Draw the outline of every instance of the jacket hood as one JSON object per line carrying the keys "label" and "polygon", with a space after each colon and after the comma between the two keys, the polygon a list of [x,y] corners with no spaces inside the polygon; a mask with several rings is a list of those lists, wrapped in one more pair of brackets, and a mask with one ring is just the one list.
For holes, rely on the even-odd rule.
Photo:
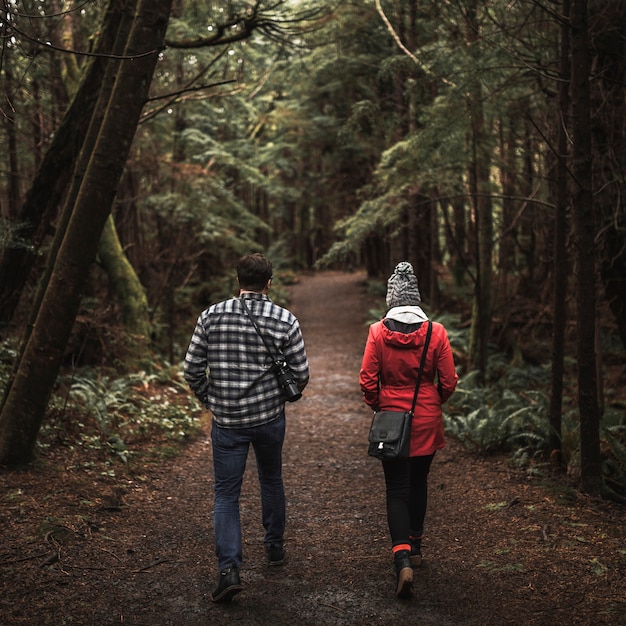
{"label": "jacket hood", "polygon": [[[383,340],[386,344],[399,348],[414,349],[424,345],[426,337],[428,325],[423,323],[419,328],[412,332],[408,333],[390,330],[384,323],[384,319],[381,323],[381,332]],[[404,323],[416,323],[426,321],[422,319]],[[397,320],[401,322],[406,320]]]}
{"label": "jacket hood", "polygon": [[386,319],[393,319],[401,323],[412,324],[426,321],[429,319],[420,306],[412,305],[407,305],[403,306],[391,307],[385,316]]}

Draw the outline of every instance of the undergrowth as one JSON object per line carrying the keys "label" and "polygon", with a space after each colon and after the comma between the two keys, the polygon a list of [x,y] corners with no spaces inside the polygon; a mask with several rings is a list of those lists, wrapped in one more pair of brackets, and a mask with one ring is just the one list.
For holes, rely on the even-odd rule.
{"label": "undergrowth", "polygon": [[70,451],[84,450],[85,462],[92,465],[97,458],[107,473],[112,473],[113,461],[124,464],[138,460],[138,455],[173,455],[200,430],[203,410],[190,393],[180,371],[170,368],[156,373],[138,372],[118,377],[108,376],[95,369],[84,369],[62,377],[48,408],[48,413],[38,440],[38,448],[44,450],[60,444]]}
{"label": "undergrowth", "polygon": [[540,386],[541,373],[512,367],[505,378],[484,386],[478,384],[478,372],[471,372],[460,379],[456,390],[446,407],[446,428],[448,433],[458,439],[475,452],[482,455],[504,450],[514,451],[521,464],[539,451],[547,449],[551,431],[548,416],[549,400]]}

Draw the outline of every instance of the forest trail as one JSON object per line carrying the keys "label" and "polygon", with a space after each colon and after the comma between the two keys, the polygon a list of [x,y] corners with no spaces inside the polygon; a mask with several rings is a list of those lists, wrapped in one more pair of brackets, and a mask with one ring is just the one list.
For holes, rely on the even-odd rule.
{"label": "forest trail", "polygon": [[[291,308],[300,320],[311,366],[311,381],[301,401],[288,405],[284,469],[288,506],[285,566],[268,568],[263,553],[258,486],[252,452],[246,473],[241,505],[244,540],[243,591],[228,605],[214,605],[208,597],[217,581],[212,532],[212,465],[208,431],[191,444],[184,454],[114,489],[115,506],[93,506],[97,498],[106,505],[104,494],[93,494],[94,484],[73,472],[43,475],[40,470],[0,475],[2,490],[23,495],[21,507],[4,504],[0,519],[0,623],[4,625],[97,625],[178,626],[231,623],[278,626],[429,624],[435,626],[618,624],[626,613],[625,524],[621,508],[588,498],[572,490],[559,492],[505,463],[506,458],[476,459],[453,440],[435,459],[431,474],[423,567],[416,570],[415,597],[405,602],[395,599],[393,569],[385,517],[384,484],[380,464],[366,455],[366,440],[371,415],[360,397],[358,376],[370,303],[362,288],[363,274],[326,272],[304,276],[293,288]],[[44,563],[54,541],[59,560]],[[50,527],[44,539],[40,529]]]}

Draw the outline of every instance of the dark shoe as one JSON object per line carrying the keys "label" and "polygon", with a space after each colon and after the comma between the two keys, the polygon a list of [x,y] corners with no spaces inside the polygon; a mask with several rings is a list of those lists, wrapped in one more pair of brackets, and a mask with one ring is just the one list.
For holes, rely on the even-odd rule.
{"label": "dark shoe", "polygon": [[234,565],[221,571],[219,577],[218,584],[217,586],[211,595],[211,600],[214,602],[225,602],[229,601],[238,593],[243,590],[243,586],[241,584],[238,567]]}
{"label": "dark shoe", "polygon": [[396,594],[398,598],[410,598],[413,594],[413,570],[410,558],[410,552],[407,550],[402,550],[394,553],[394,561],[397,577],[397,583]]}
{"label": "dark shoe", "polygon": [[417,567],[421,566],[422,562],[421,543],[421,539],[417,539],[411,538],[410,541],[411,544],[410,559],[412,567]]}
{"label": "dark shoe", "polygon": [[283,565],[285,558],[285,552],[283,546],[274,544],[265,546],[266,552],[270,566],[276,566]]}

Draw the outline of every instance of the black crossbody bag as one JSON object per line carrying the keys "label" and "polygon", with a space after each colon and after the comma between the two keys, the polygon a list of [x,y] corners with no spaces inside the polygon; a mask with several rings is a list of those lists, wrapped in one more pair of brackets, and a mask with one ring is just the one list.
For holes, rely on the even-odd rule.
{"label": "black crossbody bag", "polygon": [[272,359],[273,363],[272,370],[277,377],[285,398],[289,402],[294,402],[300,399],[303,395],[293,379],[293,375],[290,370],[284,359],[276,358],[261,331],[254,317],[251,313],[243,298],[239,298],[243,308],[261,339]]}
{"label": "black crossbody bag", "polygon": [[432,332],[432,322],[428,320],[428,328],[425,342],[420,362],[411,410],[407,412],[393,411],[375,411],[369,433],[368,455],[382,460],[399,459],[405,459],[409,457],[411,429],[411,424],[421,381],[426,356]]}

